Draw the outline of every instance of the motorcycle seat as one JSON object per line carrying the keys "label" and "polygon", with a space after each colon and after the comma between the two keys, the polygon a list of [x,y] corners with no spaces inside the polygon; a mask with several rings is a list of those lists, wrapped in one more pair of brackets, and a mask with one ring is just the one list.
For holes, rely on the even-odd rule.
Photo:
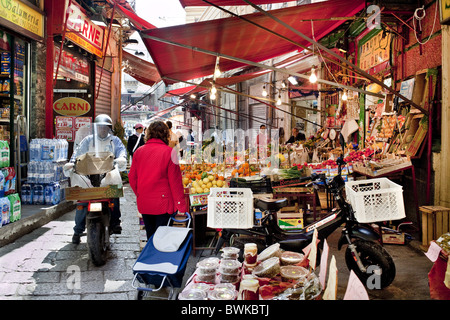
{"label": "motorcycle seat", "polygon": [[260,198],[255,200],[255,207],[263,211],[277,211],[286,206],[287,206],[288,200],[285,198],[272,199],[270,198]]}

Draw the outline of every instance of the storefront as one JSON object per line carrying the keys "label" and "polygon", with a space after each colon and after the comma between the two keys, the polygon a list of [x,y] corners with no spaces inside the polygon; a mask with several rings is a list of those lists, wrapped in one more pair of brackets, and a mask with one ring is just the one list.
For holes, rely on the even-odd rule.
{"label": "storefront", "polygon": [[[69,143],[69,155],[71,154],[76,137],[76,133],[79,128],[91,124],[95,116],[101,113],[113,116],[112,103],[113,94],[111,84],[114,78],[111,53],[106,54],[105,49],[107,40],[110,35],[109,29],[95,24],[88,16],[80,5],[72,0],[69,4],[67,20],[63,19],[65,10],[64,3],[49,1],[48,10],[49,20],[57,21],[63,25],[62,30],[57,27],[52,29],[50,24],[49,28],[53,33],[53,40],[47,40],[47,71],[52,70],[52,80],[47,74],[46,117],[46,138],[66,139]],[[58,27],[58,22],[52,24]],[[114,46],[110,42],[110,47]]]}
{"label": "storefront", "polygon": [[37,84],[36,79],[33,75],[36,69],[37,61],[36,49],[44,40],[44,22],[45,17],[42,9],[37,6],[36,1],[28,1],[28,5],[21,1],[0,2],[0,78],[0,140],[7,142],[2,147],[2,152],[10,153],[8,161],[3,161],[2,167],[14,168],[14,172],[17,176],[18,185],[26,173],[26,166],[28,159],[26,142],[29,137],[30,120],[33,115],[32,107],[36,104]]}

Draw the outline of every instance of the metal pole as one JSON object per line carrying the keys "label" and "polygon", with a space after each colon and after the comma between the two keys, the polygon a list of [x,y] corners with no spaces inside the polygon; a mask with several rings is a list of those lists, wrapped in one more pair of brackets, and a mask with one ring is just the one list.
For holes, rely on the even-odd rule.
{"label": "metal pole", "polygon": [[[168,44],[200,52],[214,56],[218,56],[222,58],[234,61],[245,64],[251,65],[265,69],[269,69],[273,71],[277,71],[281,73],[290,75],[309,80],[309,77],[303,74],[297,73],[267,65],[243,59],[200,48],[188,45],[182,44],[172,41],[163,39],[153,36],[148,35],[141,32],[141,37]],[[317,82],[333,86],[339,87],[350,90],[381,98],[384,98],[384,95],[371,92],[345,85],[321,79],[318,79]]]}
{"label": "metal pole", "polygon": [[109,26],[108,31],[107,41],[106,44],[105,49],[102,60],[102,66],[100,71],[100,75],[99,82],[95,99],[96,100],[98,99],[100,88],[103,71],[104,64],[107,51],[109,45],[109,41],[111,32],[112,24],[116,7],[116,3],[114,3],[113,11],[112,12]]}
{"label": "metal pole", "polygon": [[63,49],[64,42],[65,40],[65,36],[69,14],[69,9],[72,3],[72,0],[69,0],[68,6],[66,9],[66,13],[65,18],[64,27],[62,31],[62,35],[61,44],[59,55],[56,68],[55,75],[53,82],[53,88],[56,84],[58,74],[61,57]]}
{"label": "metal pole", "polygon": [[382,87],[405,101],[410,104],[424,113],[428,115],[428,111],[402,95],[374,77],[339,55],[317,42],[290,26],[276,17],[247,0],[242,0],[254,8],[267,16],[290,30],[299,36],[328,53],[342,62],[354,68],[356,72],[362,75],[372,81],[378,84]]}

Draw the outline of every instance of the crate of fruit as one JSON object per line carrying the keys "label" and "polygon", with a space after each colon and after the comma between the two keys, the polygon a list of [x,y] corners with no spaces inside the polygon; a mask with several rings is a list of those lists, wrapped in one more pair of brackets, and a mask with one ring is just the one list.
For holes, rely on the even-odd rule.
{"label": "crate of fruit", "polygon": [[386,178],[378,178],[374,179],[353,181],[346,182],[345,187],[347,197],[355,212],[355,217],[359,223],[368,223],[403,219],[405,216],[405,211],[403,199],[403,192],[402,187]]}
{"label": "crate of fruit", "polygon": [[221,229],[222,228],[233,228],[246,229],[254,226],[253,194],[250,188],[211,188],[209,197],[208,198],[207,221],[207,226],[211,228]]}

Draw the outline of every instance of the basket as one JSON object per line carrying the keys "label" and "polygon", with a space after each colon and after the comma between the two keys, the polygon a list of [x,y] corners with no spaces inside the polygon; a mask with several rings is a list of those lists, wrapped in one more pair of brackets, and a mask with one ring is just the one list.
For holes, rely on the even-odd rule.
{"label": "basket", "polygon": [[375,178],[377,179],[362,180],[347,182],[345,185],[347,197],[355,212],[355,217],[358,222],[363,223],[380,222],[382,221],[397,220],[405,218],[405,211],[404,207],[402,186],[395,183],[386,178]]}
{"label": "basket", "polygon": [[207,221],[207,227],[216,229],[227,228],[245,229],[252,228],[254,224],[253,194],[250,188],[211,188],[209,197],[208,198]]}
{"label": "basket", "polygon": [[235,188],[250,188],[252,192],[257,194],[262,193],[272,193],[272,186],[270,178],[264,177],[263,177],[259,179],[248,179],[248,180],[244,178],[231,178],[230,183],[230,187]]}

